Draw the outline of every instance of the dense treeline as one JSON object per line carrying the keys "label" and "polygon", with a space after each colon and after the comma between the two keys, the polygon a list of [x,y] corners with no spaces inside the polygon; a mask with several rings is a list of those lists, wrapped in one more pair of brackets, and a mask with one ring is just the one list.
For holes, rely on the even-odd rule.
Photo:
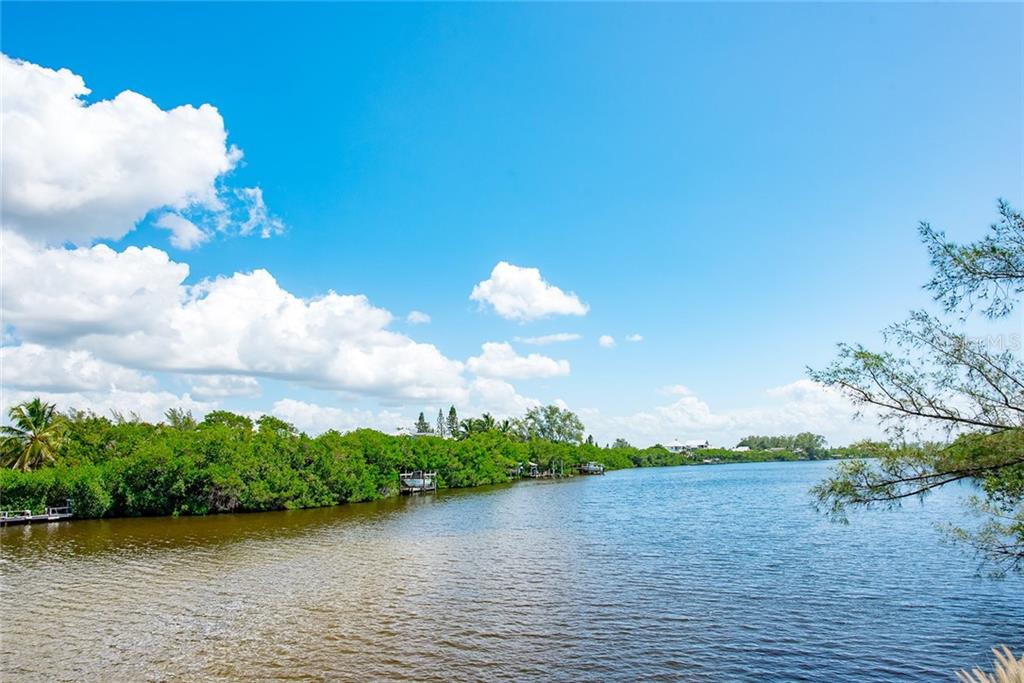
{"label": "dense treeline", "polygon": [[724,461],[798,458],[792,453],[700,451],[698,455],[674,454],[659,446],[640,450],[620,441],[613,447],[536,438],[524,439],[518,431],[506,433],[497,427],[481,431],[465,430],[456,440],[429,436],[391,436],[366,428],[343,434],[333,430],[312,438],[279,419],[267,415],[257,420],[223,411],[212,412],[198,423],[187,414],[171,411],[164,422],[157,424],[78,413],[60,417],[50,426],[52,454],[31,464],[8,459],[17,468],[0,470],[0,496],[4,509],[37,509],[70,500],[76,515],[86,517],[195,514],[316,507],[374,499],[397,494],[399,471],[418,469],[437,471],[440,487],[467,487],[508,482],[519,464],[537,463],[541,470],[562,467],[568,472],[581,462],[600,461],[609,469],[690,464],[711,457]]}
{"label": "dense treeline", "polygon": [[[540,440],[561,443],[577,444],[583,442],[584,425],[577,415],[571,411],[555,405],[530,408],[523,417],[498,420],[485,411],[481,416],[459,420],[456,408],[451,405],[446,418],[443,411],[439,410],[435,425],[431,426],[422,411],[413,426],[414,433],[421,436],[432,435],[461,440],[475,434],[496,431],[516,441]],[[587,443],[593,444],[593,438],[587,438]]]}
{"label": "dense treeline", "polygon": [[824,437],[810,432],[806,432],[794,435],[770,436],[748,436],[740,441],[736,446],[745,446],[753,450],[763,450],[780,449],[800,454],[804,454],[810,459],[828,458],[830,454]]}

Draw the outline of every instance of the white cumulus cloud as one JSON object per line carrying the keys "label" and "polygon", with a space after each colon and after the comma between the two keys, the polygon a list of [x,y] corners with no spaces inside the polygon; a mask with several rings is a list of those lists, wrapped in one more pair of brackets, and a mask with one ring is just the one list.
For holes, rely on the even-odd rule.
{"label": "white cumulus cloud", "polygon": [[517,417],[522,416],[528,409],[541,405],[540,401],[534,398],[526,397],[519,394],[513,385],[501,379],[482,377],[477,377],[471,382],[470,391],[470,404],[466,413],[472,415],[487,412],[498,418]]}
{"label": "white cumulus cloud", "polygon": [[4,293],[1,303],[4,324],[13,326],[22,337],[45,342],[64,342],[82,337],[136,334],[143,332],[157,333],[169,324],[168,313],[177,307],[182,296],[181,285],[190,270],[186,264],[172,262],[164,251],[150,247],[142,248],[130,247],[120,252],[103,245],[80,249],[38,248],[15,234],[4,231],[0,236],[2,241],[3,267],[0,271],[0,280]]}
{"label": "white cumulus cloud", "polygon": [[344,432],[360,428],[371,428],[387,433],[394,433],[398,427],[407,426],[413,421],[396,411],[382,411],[375,413],[369,410],[355,409],[344,409],[287,398],[277,401],[270,410],[270,414],[294,425],[301,430],[314,435],[333,430]]}
{"label": "white cumulus cloud", "polygon": [[116,389],[128,391],[149,391],[157,388],[156,380],[135,370],[119,366],[96,358],[89,351],[55,349],[32,343],[24,343],[19,345],[0,347],[0,385],[6,388],[15,388],[54,392],[101,391]]}
{"label": "white cumulus cloud", "polygon": [[4,293],[1,314],[20,339],[49,346],[89,351],[94,357],[129,368],[197,374],[242,375],[290,380],[316,387],[409,398],[464,399],[466,390],[462,362],[446,358],[434,345],[417,342],[388,328],[393,316],[386,310],[373,306],[365,296],[333,293],[305,300],[288,292],[265,270],[234,274],[186,286],[187,265],[173,262],[160,249],[131,247],[119,252],[104,246],[73,249],[35,247],[16,235],[4,234],[4,265],[0,278]]}
{"label": "white cumulus cloud", "polygon": [[566,360],[556,360],[540,354],[532,353],[526,356],[520,356],[509,343],[489,342],[482,344],[482,354],[467,360],[467,369],[482,377],[519,379],[561,376],[570,374],[570,363]]}
{"label": "white cumulus cloud", "polygon": [[[278,401],[271,407],[270,414],[282,419],[311,434],[317,434],[330,430],[343,432],[361,428],[370,428],[392,434],[400,429],[408,430],[421,410],[431,422],[439,409],[447,416],[448,402],[420,405],[406,405],[399,408],[375,411],[356,407],[346,408],[287,398]],[[457,410],[462,417],[480,415],[486,412],[499,419],[522,416],[530,408],[541,405],[540,401],[519,394],[513,385],[501,379],[482,377],[476,377],[469,384],[468,393],[463,402],[456,402]]]}
{"label": "white cumulus cloud", "polygon": [[731,410],[715,410],[684,385],[672,385],[661,388],[658,392],[672,397],[671,402],[626,415],[608,415],[596,410],[579,410],[587,427],[603,442],[622,437],[639,446],[681,440],[709,440],[713,446],[733,447],[741,437],[753,434],[782,435],[808,431],[824,435],[832,444],[839,445],[863,438],[880,438],[882,434],[877,422],[868,416],[859,421],[854,419],[856,408],[838,392],[807,379],[803,379],[763,391],[762,401],[757,407]]}
{"label": "white cumulus cloud", "polygon": [[626,341],[635,343],[642,342],[644,338],[641,334],[631,334],[626,337]]}
{"label": "white cumulus cloud", "polygon": [[[165,111],[141,94],[126,90],[110,100],[87,102],[90,91],[83,78],[67,69],[56,70],[0,55],[0,81],[4,82],[0,108],[4,137],[2,156],[3,227],[17,231],[37,242],[88,244],[99,238],[120,239],[152,210],[170,206],[175,212],[212,213],[222,225],[237,209],[246,215],[241,231],[276,230],[280,223],[268,215],[258,187],[229,190],[221,186],[224,176],[236,167],[243,153],[227,143],[227,133],[221,113],[211,104],[183,105]],[[181,224],[161,226],[171,230],[177,246],[198,244],[195,232],[184,235]]]}
{"label": "white cumulus cloud", "polygon": [[156,423],[162,421],[167,411],[174,408],[191,412],[196,419],[202,419],[206,413],[217,408],[217,404],[194,399],[189,394],[177,395],[167,391],[131,391],[114,388],[110,390],[91,392],[87,391],[65,392],[56,393],[47,391],[10,391],[3,394],[3,412],[5,416],[9,407],[38,396],[47,403],[53,403],[62,411],[83,410],[107,417],[117,413],[129,419],[133,415],[145,421]]}
{"label": "white cumulus cloud", "polygon": [[250,398],[259,396],[261,392],[259,382],[254,377],[231,375],[201,375],[190,377],[191,395],[201,400],[216,400],[231,397],[246,397]]}
{"label": "white cumulus cloud", "polygon": [[475,285],[470,295],[470,300],[492,306],[497,314],[507,319],[523,322],[553,315],[585,315],[589,308],[572,292],[567,292],[545,281],[538,268],[520,267],[502,261],[495,266],[489,278]]}
{"label": "white cumulus cloud", "polygon": [[604,348],[612,348],[616,346],[616,340],[611,336],[606,334],[600,336],[598,340],[599,345]]}

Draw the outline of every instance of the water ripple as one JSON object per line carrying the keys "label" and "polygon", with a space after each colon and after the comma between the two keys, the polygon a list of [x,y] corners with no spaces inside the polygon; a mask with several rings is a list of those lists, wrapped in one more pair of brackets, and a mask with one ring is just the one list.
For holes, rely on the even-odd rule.
{"label": "water ripple", "polygon": [[849,526],[832,525],[810,511],[806,490],[827,472],[820,462],[642,470],[562,482],[544,482],[318,510],[200,518],[91,521],[6,529],[2,532],[0,661],[5,680],[453,680],[924,681],[949,678],[952,669],[986,662],[991,644],[1024,645],[1024,580],[979,580],[972,563],[941,544],[932,523],[958,516],[957,492],[942,492],[921,509],[863,514]]}

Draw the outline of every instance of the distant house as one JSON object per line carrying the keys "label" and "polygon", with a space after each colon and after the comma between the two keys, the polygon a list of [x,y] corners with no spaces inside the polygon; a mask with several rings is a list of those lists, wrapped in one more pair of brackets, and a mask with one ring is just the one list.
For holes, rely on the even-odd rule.
{"label": "distant house", "polygon": [[671,443],[667,444],[665,447],[669,452],[677,454],[691,451],[697,449],[706,449],[710,448],[710,444],[708,440],[690,440],[685,442],[681,442],[677,439],[674,439]]}
{"label": "distant house", "polygon": [[748,446],[738,446],[732,449],[735,452],[746,452],[750,451],[750,447]]}

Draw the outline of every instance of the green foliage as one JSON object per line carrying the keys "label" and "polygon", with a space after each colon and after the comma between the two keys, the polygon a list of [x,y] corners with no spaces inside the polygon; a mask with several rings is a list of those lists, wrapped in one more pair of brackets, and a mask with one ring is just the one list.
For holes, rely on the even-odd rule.
{"label": "green foliage", "polygon": [[999,220],[990,226],[990,233],[979,241],[964,245],[949,242],[942,231],[936,230],[926,222],[920,223],[919,232],[929,252],[934,273],[933,277],[926,286],[943,305],[947,312],[978,306],[987,317],[994,318],[1004,317],[1014,309],[1024,291],[1024,217],[1004,200],[998,202]]}
{"label": "green foliage", "polygon": [[[609,469],[697,464],[709,456],[720,461],[797,458],[793,453],[701,451],[699,456],[672,453],[661,447],[637,449],[619,440],[613,448],[602,448],[590,442],[580,443],[582,427],[574,414],[553,406],[532,411],[531,428],[523,429],[524,421],[498,421],[488,414],[461,421],[457,440],[430,435],[392,436],[365,428],[344,434],[331,430],[312,439],[277,417],[263,416],[258,420],[217,410],[198,423],[189,414],[172,410],[162,424],[101,417],[83,411],[59,417],[63,430],[55,465],[31,471],[0,470],[0,498],[5,509],[41,509],[70,500],[75,514],[80,517],[184,515],[313,507],[370,500],[398,494],[398,474],[406,469],[437,471],[440,487],[468,487],[508,482],[522,464],[537,463],[540,469],[573,472],[578,465],[595,460]],[[557,440],[529,436],[533,433],[557,435]]]}
{"label": "green foliage", "polygon": [[[923,496],[934,489],[960,480],[977,486],[980,492],[969,504],[984,519],[974,531],[950,527],[953,537],[972,546],[1000,572],[1024,569],[1024,361],[1011,351],[1020,341],[972,337],[925,311],[915,311],[906,321],[889,326],[884,333],[890,350],[872,351],[858,344],[840,344],[838,356],[829,367],[809,373],[814,380],[837,389],[878,416],[894,438],[892,448],[874,448],[874,459],[846,462],[814,490],[821,508],[840,518],[852,506],[897,505],[906,498]],[[987,318],[1002,318],[1014,311],[1024,291],[1024,217],[1005,202],[999,202],[1000,219],[983,239],[967,244],[956,244],[924,222],[919,231],[932,260],[933,278],[925,285],[947,313],[960,312],[962,322],[975,309]],[[942,447],[901,445],[908,435],[920,435],[922,430],[943,430],[953,443]]]}
{"label": "green foliage", "polygon": [[414,427],[416,433],[423,435],[432,433],[433,431],[423,412],[420,412]]}
{"label": "green foliage", "polygon": [[186,411],[179,408],[172,408],[166,411],[165,416],[166,422],[171,428],[180,429],[191,429],[196,428],[197,424],[190,411]]}
{"label": "green foliage", "polygon": [[584,425],[577,415],[569,410],[560,408],[554,404],[549,406],[531,408],[517,426],[520,436],[524,439],[537,439],[559,443],[579,444],[583,441]]}
{"label": "green foliage", "polygon": [[450,406],[447,417],[446,426],[448,435],[452,437],[457,437],[459,430],[459,420],[455,406]]}
{"label": "green foliage", "polygon": [[816,459],[829,457],[826,439],[822,436],[808,432],[804,432],[796,435],[784,436],[747,436],[736,445],[748,447],[752,450],[765,451],[772,449],[780,449],[796,453],[804,453],[808,459]]}
{"label": "green foliage", "polygon": [[485,412],[478,418],[468,418],[460,422],[458,428],[456,435],[458,439],[465,439],[475,434],[479,434],[498,430],[498,423],[491,414]]}
{"label": "green foliage", "polygon": [[64,439],[65,419],[56,412],[55,405],[42,402],[39,397],[11,407],[8,414],[12,424],[0,427],[0,460],[3,466],[24,471],[36,469],[54,461]]}
{"label": "green foliage", "polygon": [[436,435],[443,438],[449,435],[447,429],[446,422],[444,417],[443,410],[439,409],[435,425],[435,431]]}
{"label": "green foliage", "polygon": [[312,439],[280,419],[265,415],[254,424],[251,419],[218,410],[196,425],[179,414],[167,417],[170,424],[155,425],[134,421],[114,421],[85,412],[67,416],[63,453],[55,466],[32,471],[0,471],[0,497],[5,508],[36,510],[70,500],[76,515],[84,517],[197,514],[301,508],[369,500],[398,493],[398,472],[407,469],[435,470],[446,488],[507,482],[516,464],[530,457],[530,448],[493,429],[470,435],[458,442],[425,435],[417,438],[386,435],[366,428],[342,435],[332,430]]}

